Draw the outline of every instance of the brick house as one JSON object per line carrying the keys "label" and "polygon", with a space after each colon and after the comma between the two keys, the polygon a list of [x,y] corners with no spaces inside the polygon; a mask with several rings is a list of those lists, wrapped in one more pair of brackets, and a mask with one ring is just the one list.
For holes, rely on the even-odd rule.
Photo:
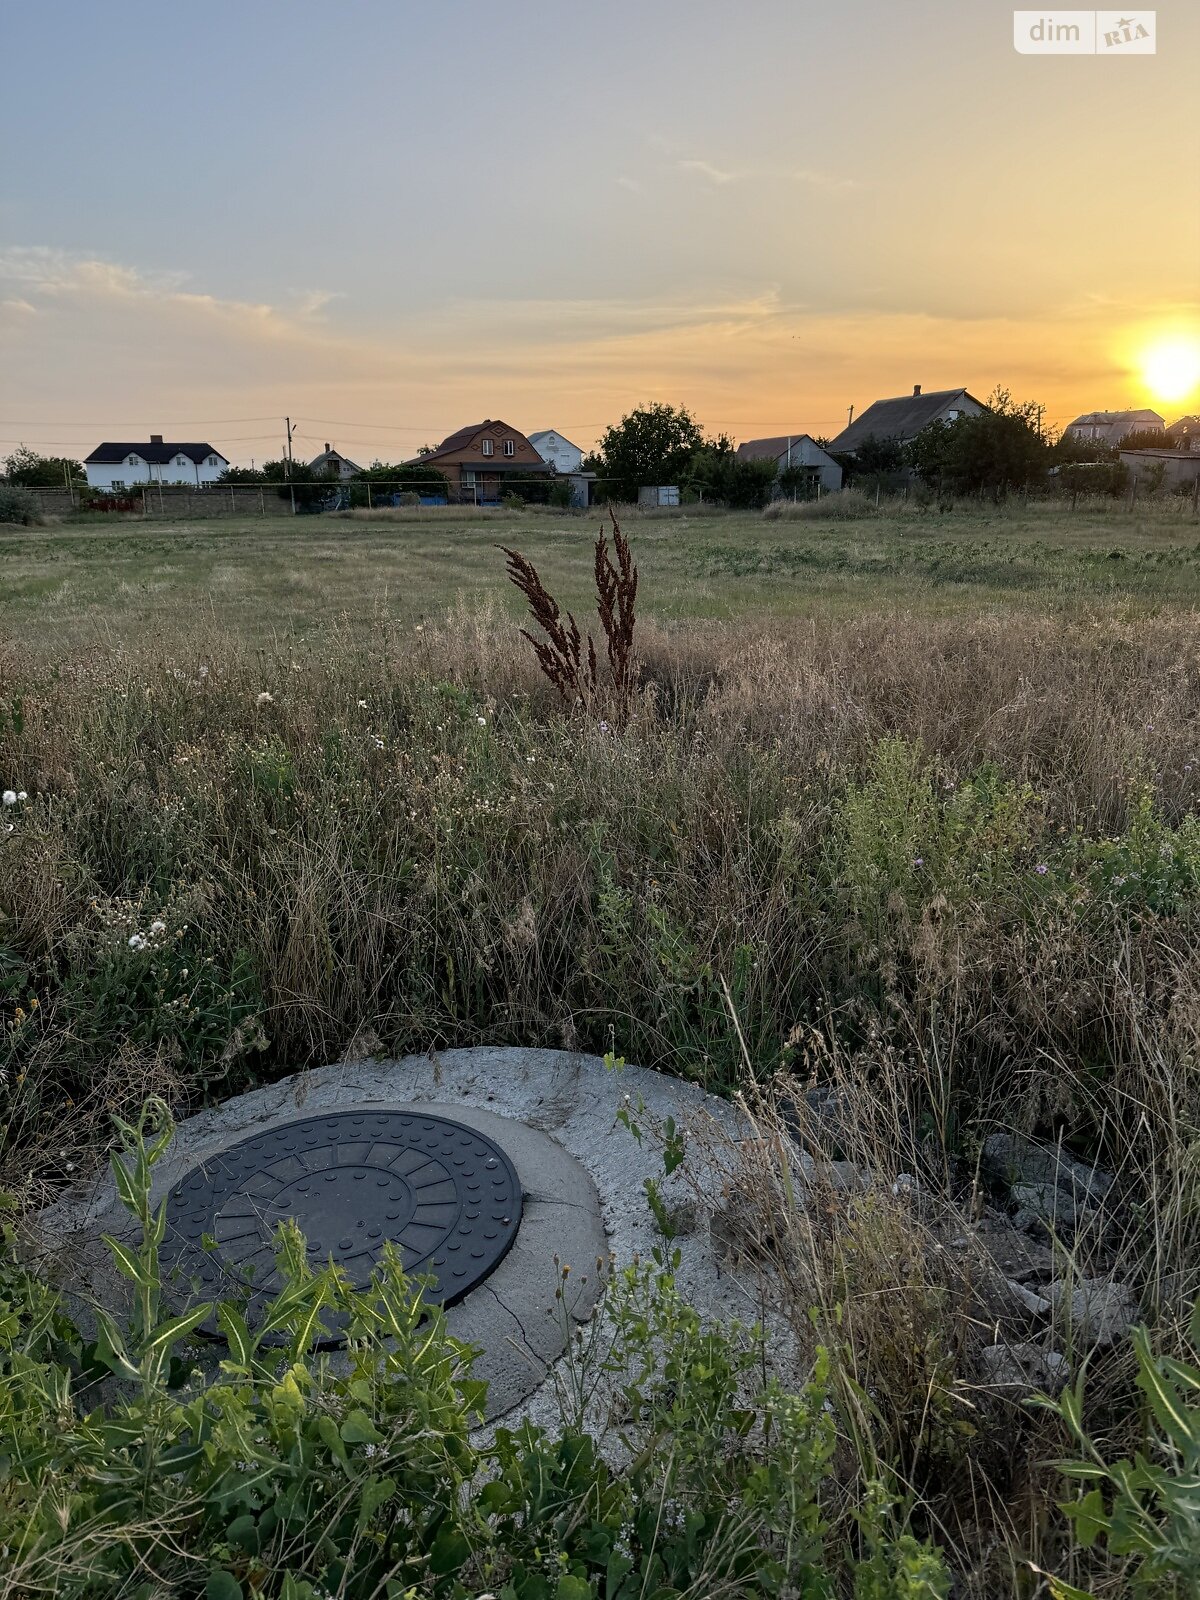
{"label": "brick house", "polygon": [[550,477],[551,469],[526,436],[503,421],[490,419],[481,423],[467,426],[450,435],[432,452],[416,458],[409,464],[434,468],[445,476],[449,484],[449,498],[452,503],[481,504],[498,504],[504,492],[504,479],[515,474]]}

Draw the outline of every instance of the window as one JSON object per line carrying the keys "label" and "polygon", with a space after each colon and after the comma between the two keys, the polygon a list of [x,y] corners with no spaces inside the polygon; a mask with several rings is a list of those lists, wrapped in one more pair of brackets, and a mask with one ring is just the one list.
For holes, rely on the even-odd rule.
{"label": "window", "polygon": [[490,457],[493,453],[493,440],[485,438],[482,442],[482,455]]}
{"label": "window", "polygon": [[125,486],[124,480],[112,479],[110,487],[114,490],[124,490]]}
{"label": "window", "polygon": [[139,459],[137,455],[130,455],[127,459],[126,464],[133,466],[138,465]]}
{"label": "window", "polygon": [[187,459],[181,455],[176,458],[176,465],[184,468],[187,464]]}
{"label": "window", "polygon": [[515,456],[515,442],[510,439],[504,440],[504,456]]}

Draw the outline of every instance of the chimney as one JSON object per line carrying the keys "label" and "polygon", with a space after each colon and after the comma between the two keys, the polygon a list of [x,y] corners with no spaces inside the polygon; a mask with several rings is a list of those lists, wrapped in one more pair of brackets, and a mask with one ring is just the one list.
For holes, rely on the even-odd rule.
{"label": "chimney", "polygon": [[329,442],[325,442],[324,446],[324,450],[327,455],[330,452],[331,446]]}
{"label": "chimney", "polygon": [[919,397],[921,394],[921,384],[915,384],[913,388],[913,397]]}
{"label": "chimney", "polygon": [[150,438],[150,443],[156,445],[163,445],[163,436],[160,434],[152,434]]}

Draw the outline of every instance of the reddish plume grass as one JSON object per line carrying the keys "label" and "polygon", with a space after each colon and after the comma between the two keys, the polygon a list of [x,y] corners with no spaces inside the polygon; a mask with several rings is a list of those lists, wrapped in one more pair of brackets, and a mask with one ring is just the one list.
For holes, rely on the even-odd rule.
{"label": "reddish plume grass", "polygon": [[[532,620],[543,632],[541,639],[523,627],[520,632],[531,644],[542,672],[568,706],[592,709],[597,705],[603,690],[595,644],[590,633],[582,635],[572,612],[565,612],[546,588],[534,564],[519,551],[500,546],[507,559],[508,576],[527,600]],[[637,566],[614,513],[610,508],[615,565],[602,524],[595,543],[594,570],[598,614],[605,637],[615,712],[622,717],[628,714],[638,682],[638,664],[635,648]]]}

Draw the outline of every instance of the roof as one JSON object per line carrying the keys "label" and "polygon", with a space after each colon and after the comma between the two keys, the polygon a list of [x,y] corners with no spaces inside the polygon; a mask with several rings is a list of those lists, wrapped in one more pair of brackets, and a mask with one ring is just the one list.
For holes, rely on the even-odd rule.
{"label": "roof", "polygon": [[1079,426],[1103,427],[1110,431],[1120,427],[1125,427],[1127,431],[1132,431],[1135,425],[1141,424],[1162,429],[1165,421],[1158,413],[1148,409],[1117,411],[1095,411],[1081,415],[1068,425],[1068,430]]}
{"label": "roof", "polygon": [[808,433],[798,431],[790,435],[744,441],[736,450],[737,459],[744,461],[779,459],[787,454],[790,445],[793,449],[805,440],[823,456],[825,452]]}
{"label": "roof", "polygon": [[481,431],[492,424],[493,419],[485,419],[484,421],[458,430],[445,438],[434,450],[416,458],[418,462],[422,461],[427,462],[445,454],[452,453],[464,447]]}
{"label": "roof", "polygon": [[529,442],[536,447],[539,440],[556,437],[563,443],[574,449],[582,451],[582,447],[575,444],[558,430],[551,429],[537,431],[526,436]]}
{"label": "roof", "polygon": [[357,472],[362,472],[362,468],[336,449],[328,448],[312,460],[309,464],[310,469],[318,469],[321,464],[329,462],[344,462]]}
{"label": "roof", "polygon": [[[415,458],[411,464],[426,464],[434,462],[447,455],[463,451],[484,429],[495,428],[505,430],[528,442],[528,438],[515,428],[499,419],[486,419],[481,422],[458,430],[447,437],[433,451]],[[486,457],[480,451],[477,462],[493,470],[502,463],[494,457]],[[537,472],[537,466],[526,462],[516,462],[513,466],[522,470]]]}
{"label": "roof", "polygon": [[1192,414],[1180,418],[1165,430],[1171,437],[1180,436],[1187,437],[1194,433],[1200,431],[1200,415]]}
{"label": "roof", "polygon": [[956,401],[965,398],[984,409],[983,404],[963,388],[949,390],[918,393],[879,400],[873,403],[829,444],[830,450],[853,451],[869,437],[890,440],[910,439],[935,420]]}
{"label": "roof", "polygon": [[208,455],[217,455],[221,461],[228,462],[222,453],[207,443],[187,443],[137,441],[133,442],[104,442],[85,458],[85,463],[120,463],[132,453],[151,464],[168,464],[176,455],[183,454],[198,466]]}

